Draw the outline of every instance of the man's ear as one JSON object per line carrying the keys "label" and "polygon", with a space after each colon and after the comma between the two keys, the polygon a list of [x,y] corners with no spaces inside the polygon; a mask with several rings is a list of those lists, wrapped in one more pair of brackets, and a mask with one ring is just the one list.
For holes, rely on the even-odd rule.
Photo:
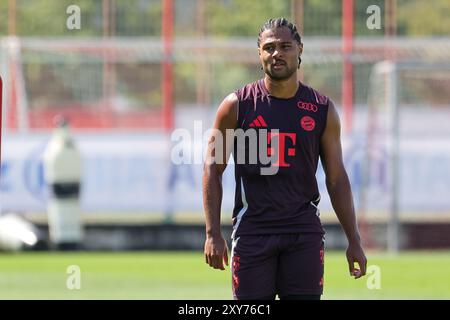
{"label": "man's ear", "polygon": [[299,53],[298,58],[298,69],[300,69],[301,61],[302,63],[301,57],[303,50],[303,45],[301,42],[298,46]]}

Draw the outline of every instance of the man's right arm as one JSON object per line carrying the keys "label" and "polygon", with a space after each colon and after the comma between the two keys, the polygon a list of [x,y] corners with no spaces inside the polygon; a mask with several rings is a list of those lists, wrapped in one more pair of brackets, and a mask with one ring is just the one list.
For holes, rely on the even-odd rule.
{"label": "man's right arm", "polygon": [[238,99],[234,93],[226,97],[219,107],[216,116],[211,136],[209,137],[203,175],[203,202],[205,214],[206,234],[205,248],[204,249],[206,263],[216,269],[224,270],[224,263],[228,266],[228,250],[226,242],[221,233],[220,219],[221,213],[222,191],[222,175],[226,167],[233,145],[233,137],[227,137],[226,131],[230,129],[235,130],[237,122]]}

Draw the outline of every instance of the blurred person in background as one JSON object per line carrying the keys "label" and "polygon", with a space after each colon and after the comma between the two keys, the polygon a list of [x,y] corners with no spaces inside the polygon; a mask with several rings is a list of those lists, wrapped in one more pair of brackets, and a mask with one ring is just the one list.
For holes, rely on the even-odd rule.
{"label": "blurred person in background", "polygon": [[[281,299],[312,299],[319,300],[323,292],[324,258],[324,231],[320,220],[318,207],[320,196],[315,175],[320,157],[325,172],[327,189],[335,212],[348,239],[347,257],[350,275],[359,278],[365,275],[367,263],[357,226],[350,183],[343,163],[340,135],[340,122],[337,110],[331,100],[297,79],[297,70],[300,66],[303,46],[296,26],[284,18],[269,19],[261,29],[257,40],[259,57],[264,73],[264,77],[228,95],[219,106],[213,127],[215,131],[209,139],[203,177],[203,198],[206,227],[206,238],[204,250],[206,263],[216,269],[224,270],[228,262],[228,247],[222,235],[220,219],[222,194],[221,178],[230,155],[233,151],[236,183],[231,256],[232,286],[234,299],[275,299],[277,295]],[[249,139],[227,136],[227,130],[246,134],[255,129],[259,137],[258,143],[251,143]],[[260,145],[257,164],[239,160],[239,152],[250,153]],[[261,156],[262,149],[270,158],[270,164],[263,163]],[[222,135],[223,145],[217,148],[218,135]],[[269,174],[261,169],[269,167],[277,170]],[[261,148],[261,140],[268,143]]]}

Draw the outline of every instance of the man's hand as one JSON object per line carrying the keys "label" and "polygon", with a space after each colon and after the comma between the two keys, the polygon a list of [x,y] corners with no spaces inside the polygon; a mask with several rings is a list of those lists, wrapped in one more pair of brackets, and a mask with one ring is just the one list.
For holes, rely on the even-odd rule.
{"label": "man's hand", "polygon": [[224,264],[228,266],[228,247],[226,242],[222,236],[214,236],[216,237],[208,236],[206,237],[204,252],[207,265],[208,264],[215,269],[225,270]]}
{"label": "man's hand", "polygon": [[[367,260],[362,247],[359,243],[349,243],[346,253],[347,259],[349,265],[349,269],[350,275],[355,277],[357,279],[365,275],[367,266]],[[354,265],[356,263],[360,266],[357,269]]]}

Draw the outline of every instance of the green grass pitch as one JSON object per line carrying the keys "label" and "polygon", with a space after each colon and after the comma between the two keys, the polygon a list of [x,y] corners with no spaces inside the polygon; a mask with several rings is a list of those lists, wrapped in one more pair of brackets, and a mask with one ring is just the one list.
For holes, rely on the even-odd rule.
{"label": "green grass pitch", "polygon": [[[96,253],[26,252],[24,253],[0,253],[0,299],[149,299],[153,300],[188,299],[232,299],[229,267],[226,271],[213,270],[205,264],[202,252],[146,252]],[[325,283],[323,299],[450,299],[450,252],[409,252],[394,256],[384,253],[368,252],[369,265],[379,266],[381,288],[368,289],[367,282],[374,284],[373,274],[358,280],[349,277],[344,252],[330,252],[325,255]],[[81,289],[67,289],[67,280],[74,274],[68,274],[67,270],[70,265],[79,266]]]}

